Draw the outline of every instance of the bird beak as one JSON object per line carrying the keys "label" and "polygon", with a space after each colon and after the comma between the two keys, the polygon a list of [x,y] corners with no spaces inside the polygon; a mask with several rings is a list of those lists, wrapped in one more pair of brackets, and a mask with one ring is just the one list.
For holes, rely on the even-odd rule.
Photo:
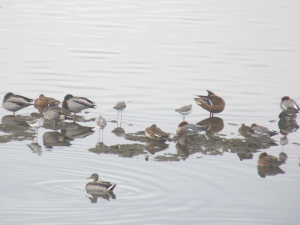
{"label": "bird beak", "polygon": [[91,177],[85,178],[87,179],[91,179],[93,177],[89,176]]}

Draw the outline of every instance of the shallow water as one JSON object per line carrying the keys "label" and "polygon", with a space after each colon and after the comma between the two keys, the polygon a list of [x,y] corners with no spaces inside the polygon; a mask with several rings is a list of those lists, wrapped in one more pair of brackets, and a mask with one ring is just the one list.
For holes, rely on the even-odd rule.
{"label": "shallow water", "polygon": [[[0,39],[1,97],[10,92],[35,99],[42,93],[62,101],[66,93],[86,97],[96,102],[97,109],[84,110],[77,119],[77,124],[94,129],[84,128],[81,134],[75,132],[79,126],[62,123],[62,128],[77,128],[65,131],[54,129],[48,122],[39,130],[37,140],[33,138],[35,131],[30,128],[1,128],[0,136],[9,142],[0,144],[1,185],[0,210],[1,224],[181,224],[185,223],[198,224],[298,224],[299,217],[299,131],[288,134],[288,145],[280,145],[281,134],[272,137],[277,145],[248,152],[243,148],[237,152],[248,154],[242,162],[236,151],[216,144],[209,148],[209,143],[183,150],[184,154],[177,154],[176,142],[170,140],[158,146],[150,142],[132,141],[128,135],[138,132],[155,123],[163,130],[173,135],[183,117],[173,110],[187,104],[193,104],[193,112],[185,118],[190,123],[197,123],[209,117],[209,113],[196,105],[193,99],[195,94],[204,95],[208,89],[225,98],[226,107],[223,113],[214,115],[223,119],[224,128],[212,137],[202,133],[200,137],[210,140],[219,137],[227,140],[244,139],[237,131],[243,122],[248,126],[255,122],[278,132],[280,98],[287,95],[300,102],[300,95],[298,90],[300,62],[299,53],[300,32],[298,28],[300,3],[296,1],[196,1],[153,1],[149,2],[131,1],[54,1],[2,1],[0,11]],[[283,150],[288,156],[287,162],[280,167],[285,173],[263,178],[258,174],[257,163],[258,157],[262,150],[277,157]],[[101,180],[108,180],[117,184],[114,193],[116,197],[91,195],[85,191],[86,177],[98,172]],[[122,124],[113,122],[118,116],[113,107],[116,102],[124,99],[132,101],[123,112]],[[103,133],[104,150],[99,141],[99,130],[93,118],[103,115],[109,122]],[[39,112],[33,107],[28,107],[16,113],[23,122],[32,119]],[[121,152],[128,144],[141,144],[143,150],[125,154]],[[12,114],[0,107],[0,115],[3,123],[3,117]],[[169,157],[169,161],[158,161],[161,157]],[[121,126],[124,130],[117,132],[111,132]],[[104,154],[106,147],[112,151]]]}

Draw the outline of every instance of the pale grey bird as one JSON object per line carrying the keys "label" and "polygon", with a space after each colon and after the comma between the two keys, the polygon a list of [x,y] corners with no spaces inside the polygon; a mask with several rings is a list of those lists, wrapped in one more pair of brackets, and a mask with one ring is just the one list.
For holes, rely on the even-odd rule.
{"label": "pale grey bird", "polygon": [[99,141],[100,139],[100,130],[102,130],[102,143],[103,141],[103,129],[106,127],[107,123],[106,119],[101,116],[100,115],[97,121],[97,125],[99,126]]}
{"label": "pale grey bird", "polygon": [[[128,103],[133,101],[129,101],[123,100],[125,101],[118,101],[116,104],[113,108],[117,110],[118,110],[118,114],[119,116],[119,111],[121,111],[121,120],[122,118],[122,111],[126,108],[127,104]],[[117,118],[118,120],[118,115]]]}
{"label": "pale grey bird", "polygon": [[183,115],[183,120],[185,120],[185,116],[191,113],[192,111],[192,104],[187,105],[180,107],[182,108],[175,109],[175,111]]}

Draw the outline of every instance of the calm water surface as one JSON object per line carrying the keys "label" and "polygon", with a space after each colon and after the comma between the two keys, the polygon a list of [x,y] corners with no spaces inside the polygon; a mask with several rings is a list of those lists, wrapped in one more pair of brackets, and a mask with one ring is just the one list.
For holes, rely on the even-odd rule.
{"label": "calm water surface", "polygon": [[[176,143],[168,140],[158,153],[144,151],[131,157],[124,157],[114,154],[100,154],[93,152],[99,141],[99,131],[93,119],[101,115],[109,121],[116,120],[117,112],[112,108],[118,100],[131,100],[123,114],[122,124],[109,122],[103,133],[103,143],[108,146],[136,143],[146,145],[142,142],[125,139],[123,134],[111,132],[120,125],[126,134],[141,131],[154,123],[167,132],[174,134],[183,117],[173,110],[187,104],[193,104],[193,113],[185,118],[191,123],[196,123],[209,117],[209,113],[196,105],[193,99],[195,94],[205,95],[208,89],[225,98],[226,106],[224,112],[216,116],[223,120],[224,127],[216,136],[228,139],[244,139],[237,132],[242,122],[249,126],[254,122],[277,131],[280,111],[279,105],[281,97],[288,95],[300,102],[299,84],[300,58],[299,1],[179,1],[55,1],[0,1],[0,54],[1,82],[0,97],[11,91],[34,99],[42,93],[62,101],[66,93],[86,97],[96,102],[98,108],[82,111],[77,122],[82,126],[94,128],[83,135],[74,135],[62,144],[45,144],[44,135],[62,135],[60,130],[53,131],[48,125],[40,129],[37,140],[25,139],[0,144],[0,193],[0,224],[233,224],[299,224],[299,199],[300,173],[299,164],[300,148],[299,131],[288,134],[288,145],[280,145],[281,134],[274,136],[277,145],[254,152],[251,159],[240,160],[238,154],[221,148],[190,152],[188,157],[177,157],[181,161],[159,162],[156,156],[169,156],[177,153]],[[275,156],[284,151],[288,156],[288,161],[280,168],[286,173],[262,178],[258,175],[257,162],[261,150]],[[86,178],[94,172],[98,173],[101,179],[117,183],[114,197],[88,194],[85,190]],[[33,106],[16,112],[18,116],[28,116],[38,112]],[[0,107],[0,118],[13,114]],[[1,130],[0,136],[12,134]],[[34,129],[26,129],[30,133],[34,133]]]}

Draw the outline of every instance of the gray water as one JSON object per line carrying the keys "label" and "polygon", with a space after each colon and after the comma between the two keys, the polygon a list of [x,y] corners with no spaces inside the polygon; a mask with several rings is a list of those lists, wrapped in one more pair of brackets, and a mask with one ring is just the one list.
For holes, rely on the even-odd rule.
{"label": "gray water", "polygon": [[[164,131],[174,134],[183,117],[173,110],[187,104],[193,104],[193,112],[186,117],[189,123],[196,123],[209,117],[209,113],[195,104],[194,95],[205,95],[208,89],[225,99],[227,105],[223,113],[215,115],[224,121],[224,129],[215,135],[227,139],[242,139],[237,130],[243,122],[248,126],[255,122],[278,132],[279,100],[287,94],[300,103],[299,84],[300,56],[299,1],[146,1],[0,1],[0,54],[1,82],[0,97],[10,92],[35,99],[42,93],[62,101],[66,93],[86,97],[96,102],[98,108],[86,110],[79,114],[78,124],[90,127],[95,131],[82,138],[73,137],[63,145],[50,147],[44,144],[43,136],[47,132],[56,132],[45,126],[39,130],[37,140],[15,140],[0,144],[0,193],[0,224],[223,224],[299,224],[299,131],[288,135],[288,145],[280,145],[281,134],[272,137],[278,145],[253,152],[253,158],[241,161],[237,154],[223,149],[216,149],[213,153],[208,151],[198,151],[178,161],[160,162],[156,157],[177,154],[176,142],[166,141],[167,147],[153,155],[145,150],[143,154],[125,157],[114,154],[95,154],[92,150],[99,143],[99,131],[93,118],[103,115],[109,122],[103,133],[103,143],[108,146],[127,144],[146,144],[136,141],[131,141],[112,132],[116,127],[121,126],[127,134],[143,131],[154,122]],[[275,156],[284,151],[288,156],[287,163],[279,167],[286,173],[262,178],[258,175],[257,165],[258,155],[263,151]],[[107,199],[85,193],[86,178],[96,171],[102,180],[107,180],[117,184],[114,193],[116,198]],[[113,107],[116,102],[124,99],[132,101],[123,112],[122,125],[113,122],[118,116]],[[38,112],[33,106],[17,111],[17,116],[28,116]],[[13,114],[0,107],[0,117]],[[39,143],[34,151],[27,146],[35,142]],[[0,131],[1,136],[10,134]],[[32,128],[27,132],[36,133]]]}

